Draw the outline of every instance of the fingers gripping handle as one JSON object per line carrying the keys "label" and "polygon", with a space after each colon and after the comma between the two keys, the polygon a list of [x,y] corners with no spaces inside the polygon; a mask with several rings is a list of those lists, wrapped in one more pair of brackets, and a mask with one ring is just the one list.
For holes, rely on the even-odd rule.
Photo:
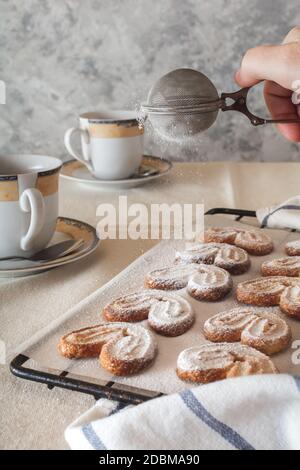
{"label": "fingers gripping handle", "polygon": [[[265,119],[257,116],[250,112],[247,106],[247,96],[249,91],[251,87],[243,88],[235,92],[231,93],[222,93],[221,96],[222,105],[221,106],[222,111],[237,111],[245,115],[250,121],[252,125],[256,126],[265,124],[282,123],[300,123],[300,119],[280,119],[276,120],[270,119]],[[226,99],[230,99],[232,100],[231,104],[227,104]]]}
{"label": "fingers gripping handle", "polygon": [[74,128],[74,127],[69,129],[65,132],[64,141],[65,146],[70,155],[82,163],[92,172],[93,170],[91,164],[87,161],[73,149],[71,142],[72,136],[77,133],[84,136],[88,143],[89,136],[88,132],[85,130],[78,128]]}
{"label": "fingers gripping handle", "polygon": [[30,222],[28,230],[26,234],[21,238],[20,245],[22,250],[26,251],[35,249],[35,245],[39,234],[44,225],[45,221],[45,205],[44,200],[40,191],[34,188],[30,188],[23,191],[23,192],[20,198],[20,207],[22,211],[27,213],[30,212]]}

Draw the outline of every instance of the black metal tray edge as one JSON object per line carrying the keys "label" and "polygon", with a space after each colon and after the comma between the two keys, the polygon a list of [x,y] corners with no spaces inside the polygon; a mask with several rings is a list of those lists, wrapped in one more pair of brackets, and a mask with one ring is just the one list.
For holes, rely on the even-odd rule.
{"label": "black metal tray edge", "polygon": [[76,378],[68,377],[68,371],[61,371],[57,374],[28,368],[22,365],[31,359],[22,354],[18,354],[10,363],[10,372],[17,377],[47,385],[49,389],[53,389],[55,387],[60,387],[68,390],[75,391],[91,395],[97,400],[100,398],[106,398],[129,404],[139,404],[145,401],[163,395],[154,392],[151,394],[143,395],[140,393],[134,391],[133,387],[125,387],[129,390],[114,389],[115,382],[111,381],[106,383],[105,385],[92,383]]}

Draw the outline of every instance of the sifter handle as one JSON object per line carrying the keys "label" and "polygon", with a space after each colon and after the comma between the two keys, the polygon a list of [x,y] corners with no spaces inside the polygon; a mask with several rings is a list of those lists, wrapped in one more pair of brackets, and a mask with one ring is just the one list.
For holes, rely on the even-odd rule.
{"label": "sifter handle", "polygon": [[[247,96],[249,91],[252,87],[246,87],[248,88],[243,88],[235,92],[229,93],[221,93],[221,111],[237,111],[247,116],[251,123],[255,126],[266,124],[281,123],[300,123],[300,119],[280,119],[276,120],[270,119],[265,119],[257,116],[250,112],[247,106]],[[234,101],[232,103],[227,105],[226,101],[228,98]]]}

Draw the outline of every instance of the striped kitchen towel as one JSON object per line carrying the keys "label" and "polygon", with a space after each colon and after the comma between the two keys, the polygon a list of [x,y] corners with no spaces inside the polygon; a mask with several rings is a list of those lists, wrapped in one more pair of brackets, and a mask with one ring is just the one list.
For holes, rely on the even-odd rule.
{"label": "striped kitchen towel", "polygon": [[235,378],[187,389],[180,393],[158,398],[137,406],[126,406],[102,398],[89,410],[66,429],[65,434],[66,439],[72,449],[123,450],[137,449],[141,450],[246,449],[300,449],[300,379],[287,374],[263,375]]}
{"label": "striped kitchen towel", "polygon": [[295,196],[282,203],[275,206],[258,209],[256,213],[257,218],[262,226],[267,226],[271,228],[287,228],[300,230],[300,196]]}

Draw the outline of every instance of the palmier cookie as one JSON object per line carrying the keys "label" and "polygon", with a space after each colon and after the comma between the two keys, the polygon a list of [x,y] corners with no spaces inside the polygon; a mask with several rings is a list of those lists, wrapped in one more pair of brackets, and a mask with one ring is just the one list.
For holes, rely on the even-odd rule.
{"label": "palmier cookie", "polygon": [[188,301],[177,295],[168,295],[161,296],[161,299],[151,305],[149,312],[148,321],[152,329],[158,333],[165,336],[178,336],[186,332],[191,327],[194,322],[194,314],[191,306]]}
{"label": "palmier cookie", "polygon": [[222,268],[233,274],[243,274],[250,268],[250,260],[247,252],[241,248],[229,244],[221,243],[203,243],[201,244],[197,244],[190,247],[185,250],[176,253],[176,260],[186,263],[194,263],[213,264],[218,267]]}
{"label": "palmier cookie", "polygon": [[250,254],[255,255],[265,255],[270,253],[273,249],[273,243],[271,238],[267,234],[260,230],[246,230],[237,228],[229,227],[213,227],[205,231],[204,236],[204,242],[217,242],[233,244],[245,250]]}
{"label": "palmier cookie", "polygon": [[174,265],[158,270],[153,271],[147,275],[145,282],[147,286],[151,288],[170,289],[178,289],[186,287],[189,295],[198,300],[205,300],[212,301],[221,299],[232,289],[232,280],[230,274],[226,271],[224,269],[209,265],[201,265],[193,263],[194,264],[180,264]]}
{"label": "palmier cookie", "polygon": [[187,291],[189,295],[197,300],[214,301],[222,299],[232,288],[232,280],[230,274],[225,270],[221,268],[214,266],[203,265],[199,265],[199,271],[195,274],[189,279],[187,287]]}
{"label": "palmier cookie", "polygon": [[300,318],[300,279],[291,277],[279,276],[273,276],[271,277],[258,278],[240,283],[237,287],[237,299],[241,302],[248,304],[260,306],[269,306],[278,305],[282,311],[288,315],[298,318]]}
{"label": "palmier cookie", "polygon": [[225,243],[234,245],[237,234],[244,231],[244,229],[240,229],[236,227],[231,227],[227,226],[229,227],[211,227],[207,229],[204,233],[204,241],[207,242]]}
{"label": "palmier cookie", "polygon": [[280,298],[280,302],[279,305],[281,310],[286,314],[296,319],[300,319],[300,286],[290,286],[285,289],[282,294]]}
{"label": "palmier cookie", "polygon": [[127,323],[104,323],[74,331],[62,337],[58,346],[58,351],[64,356],[70,358],[77,358],[94,357],[99,355],[100,364],[107,370],[115,375],[128,375],[133,374],[143,369],[152,363],[157,353],[157,347],[154,339],[151,333],[145,328],[139,325],[134,325]]}
{"label": "palmier cookie", "polygon": [[184,288],[193,274],[197,273],[200,268],[198,264],[192,263],[194,264],[176,264],[163,268],[155,270],[147,274],[145,281],[145,286],[152,289],[171,290],[176,290]]}
{"label": "palmier cookie", "polygon": [[126,295],[115,300],[106,306],[103,311],[105,318],[110,321],[122,321],[133,322],[148,319],[150,326],[158,333],[168,336],[177,336],[182,334],[188,330],[192,325],[194,321],[194,316],[192,308],[188,302],[180,296],[172,293],[167,293],[163,291],[149,289]]}
{"label": "palmier cookie", "polygon": [[192,347],[181,352],[177,361],[177,374],[181,379],[198,383],[207,383],[227,378],[257,374],[268,374],[277,372],[278,371],[269,357],[253,348],[239,343],[224,343],[214,344],[209,343],[196,347]]}
{"label": "palmier cookie", "polygon": [[298,277],[300,274],[300,256],[295,256],[293,257],[285,257],[271,260],[263,262],[261,268],[261,272],[263,276],[283,276]]}
{"label": "palmier cookie", "polygon": [[128,324],[122,331],[122,336],[114,338],[103,346],[100,355],[100,362],[101,366],[113,374],[121,376],[133,374],[148,367],[153,361],[156,355],[157,351],[156,343],[150,331],[139,325]]}
{"label": "palmier cookie", "polygon": [[286,243],[285,247],[285,251],[288,256],[300,256],[300,240],[295,240],[287,243]]}
{"label": "palmier cookie", "polygon": [[214,342],[232,342],[241,341],[241,343],[255,348],[264,353],[269,355],[274,354],[286,348],[290,342],[291,338],[291,330],[285,321],[279,316],[274,313],[268,312],[265,310],[248,307],[238,307],[215,315],[207,320],[204,324],[204,333],[206,338]]}

